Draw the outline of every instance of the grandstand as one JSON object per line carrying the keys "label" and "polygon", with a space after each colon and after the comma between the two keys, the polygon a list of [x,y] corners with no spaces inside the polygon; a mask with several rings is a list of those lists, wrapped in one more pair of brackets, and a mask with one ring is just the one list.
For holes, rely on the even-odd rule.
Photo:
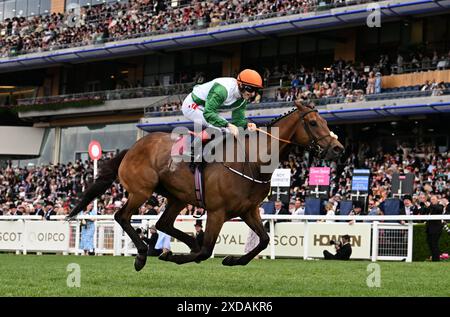
{"label": "grandstand", "polygon": [[[337,162],[331,163],[331,190],[328,197],[333,204],[342,198],[350,198],[351,175],[355,168],[368,168],[372,174],[370,195],[374,205],[379,206],[392,195],[392,173],[409,171],[415,173],[414,204],[422,207],[435,194],[449,210],[450,161],[450,0],[392,0],[382,1],[354,0],[268,0],[264,1],[134,0],[0,0],[0,152],[0,214],[11,215],[19,208],[24,215],[33,215],[47,199],[53,200],[57,216],[66,216],[93,177],[93,166],[88,157],[88,143],[94,139],[101,142],[105,158],[129,147],[149,132],[170,131],[177,126],[191,126],[180,112],[180,105],[194,85],[222,76],[235,76],[242,68],[254,68],[264,77],[264,88],[247,109],[247,116],[258,124],[264,124],[290,110],[294,100],[308,92],[320,112],[346,148],[345,155]],[[293,152],[288,161],[281,163],[282,167],[290,168],[293,178],[290,190],[294,201],[305,202],[308,180],[308,167],[327,164],[302,152]],[[127,199],[121,184],[115,184],[98,201],[99,214],[108,216],[121,208]],[[162,196],[155,196],[156,201],[141,208],[140,215],[149,215],[164,209],[166,202]],[[373,13],[381,15],[381,27],[368,27],[367,20]],[[193,215],[199,210],[189,205],[182,214]],[[104,230],[112,230],[113,224],[107,223]],[[376,4],[378,12],[367,6]]]}

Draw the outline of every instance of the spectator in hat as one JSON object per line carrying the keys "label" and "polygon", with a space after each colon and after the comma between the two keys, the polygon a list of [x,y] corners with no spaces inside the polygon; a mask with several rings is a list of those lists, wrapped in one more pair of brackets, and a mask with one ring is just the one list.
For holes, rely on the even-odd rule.
{"label": "spectator in hat", "polygon": [[22,215],[22,212],[21,212],[17,210],[17,206],[13,203],[10,203],[9,206],[9,211],[7,215],[11,216],[15,216]]}
{"label": "spectator in hat", "polygon": [[106,206],[105,209],[105,214],[108,215],[113,215],[114,213],[114,204],[110,204]]}
{"label": "spectator in hat", "polygon": [[350,236],[346,234],[347,235],[345,235],[341,237],[341,241],[337,242],[333,241],[329,242],[334,246],[336,250],[336,254],[334,255],[325,249],[323,252],[325,260],[349,260],[352,253],[352,249],[350,243]]}
{"label": "spectator in hat", "polygon": [[39,201],[35,203],[35,207],[33,215],[36,215],[44,217],[45,213],[43,207],[42,208],[42,203],[43,202]]}
{"label": "spectator in hat", "polygon": [[159,235],[158,233],[155,225],[153,225],[149,228],[150,234],[150,238],[146,238],[148,239],[145,241],[149,247],[148,250],[148,256],[159,256],[162,252],[164,250],[160,249],[156,249],[155,247],[158,240]]}
{"label": "spectator in hat", "polygon": [[156,204],[152,201],[154,200],[150,200],[144,205],[146,206],[146,210],[145,215],[158,215],[158,210],[156,209],[154,208],[158,206],[158,205],[157,201]]}
{"label": "spectator in hat", "polygon": [[[399,214],[408,216],[411,215],[418,215],[419,213],[418,209],[417,207],[413,205],[412,201],[413,201],[412,197],[409,195],[405,195],[403,198],[403,204],[400,208]],[[401,224],[405,224],[405,221],[403,220],[400,221]]]}
{"label": "spectator in hat", "polygon": [[[81,232],[80,249],[84,250],[84,255],[94,255],[94,241],[95,225],[95,221],[90,219],[83,219],[81,222]],[[88,215],[95,215],[98,213],[93,209],[93,205],[91,202],[87,207],[85,211],[81,214],[85,216]]]}
{"label": "spectator in hat", "polygon": [[[354,201],[353,207],[354,208],[350,211],[349,216],[361,216],[362,214],[363,204],[359,201]],[[348,223],[351,224],[353,224],[357,221],[353,220],[352,220]]]}
{"label": "spectator in hat", "polygon": [[147,256],[158,256],[162,253],[162,249],[156,249],[155,246],[157,242],[159,236],[156,228],[155,225],[151,225],[149,229],[150,233],[150,237],[147,236],[146,232],[139,228],[136,229],[136,232],[139,236],[141,240],[145,242],[145,243],[148,247],[147,254]]}
{"label": "spectator in hat", "polygon": [[203,246],[204,234],[202,223],[202,221],[200,220],[196,220],[196,222],[194,226],[196,231],[195,236],[195,238],[200,248]]}
{"label": "spectator in hat", "polygon": [[26,214],[26,209],[24,205],[22,204],[20,204],[17,208],[17,214],[20,215],[26,215],[27,213]]}
{"label": "spectator in hat", "polygon": [[44,208],[45,212],[44,216],[45,220],[51,220],[51,218],[49,217],[56,215],[56,212],[54,210],[54,203],[51,201],[47,200],[46,202],[45,200],[45,206]]}
{"label": "spectator in hat", "polygon": [[[442,232],[443,226],[443,222],[440,220],[426,220],[426,228],[427,240],[432,256],[432,261],[439,261],[440,259],[439,240]],[[428,207],[429,215],[440,215],[444,214],[444,206],[439,203],[437,196],[433,195],[430,199],[430,206]]]}

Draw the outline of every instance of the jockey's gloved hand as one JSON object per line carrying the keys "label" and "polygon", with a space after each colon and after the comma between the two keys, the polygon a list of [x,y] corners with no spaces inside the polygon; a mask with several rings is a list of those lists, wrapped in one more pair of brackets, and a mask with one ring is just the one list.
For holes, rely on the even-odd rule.
{"label": "jockey's gloved hand", "polygon": [[238,127],[233,124],[229,123],[228,123],[227,127],[229,130],[231,134],[232,134],[236,137],[238,136],[239,132],[239,131]]}
{"label": "jockey's gloved hand", "polygon": [[252,132],[256,131],[256,129],[257,127],[255,123],[249,122],[247,125],[248,130]]}

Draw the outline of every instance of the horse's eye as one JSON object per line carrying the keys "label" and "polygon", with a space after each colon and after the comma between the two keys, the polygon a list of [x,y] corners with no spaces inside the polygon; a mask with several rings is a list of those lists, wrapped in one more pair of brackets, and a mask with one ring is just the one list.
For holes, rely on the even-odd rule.
{"label": "horse's eye", "polygon": [[317,126],[317,122],[316,121],[312,121],[311,120],[310,125],[314,127]]}

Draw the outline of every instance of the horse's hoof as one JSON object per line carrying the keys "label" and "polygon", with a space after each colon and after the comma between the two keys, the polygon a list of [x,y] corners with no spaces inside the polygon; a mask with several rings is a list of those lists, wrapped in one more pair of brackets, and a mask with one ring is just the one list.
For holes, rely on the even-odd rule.
{"label": "horse's hoof", "polygon": [[161,253],[162,254],[158,257],[159,259],[160,260],[165,261],[169,261],[169,257],[173,254],[172,253],[171,251],[167,251],[169,252]]}
{"label": "horse's hoof", "polygon": [[145,266],[147,258],[147,255],[142,254],[138,254],[135,259],[134,266],[136,271],[139,271]]}
{"label": "horse's hoof", "polygon": [[238,265],[238,263],[239,257],[232,256],[228,256],[223,259],[222,264],[226,266],[231,266]]}

